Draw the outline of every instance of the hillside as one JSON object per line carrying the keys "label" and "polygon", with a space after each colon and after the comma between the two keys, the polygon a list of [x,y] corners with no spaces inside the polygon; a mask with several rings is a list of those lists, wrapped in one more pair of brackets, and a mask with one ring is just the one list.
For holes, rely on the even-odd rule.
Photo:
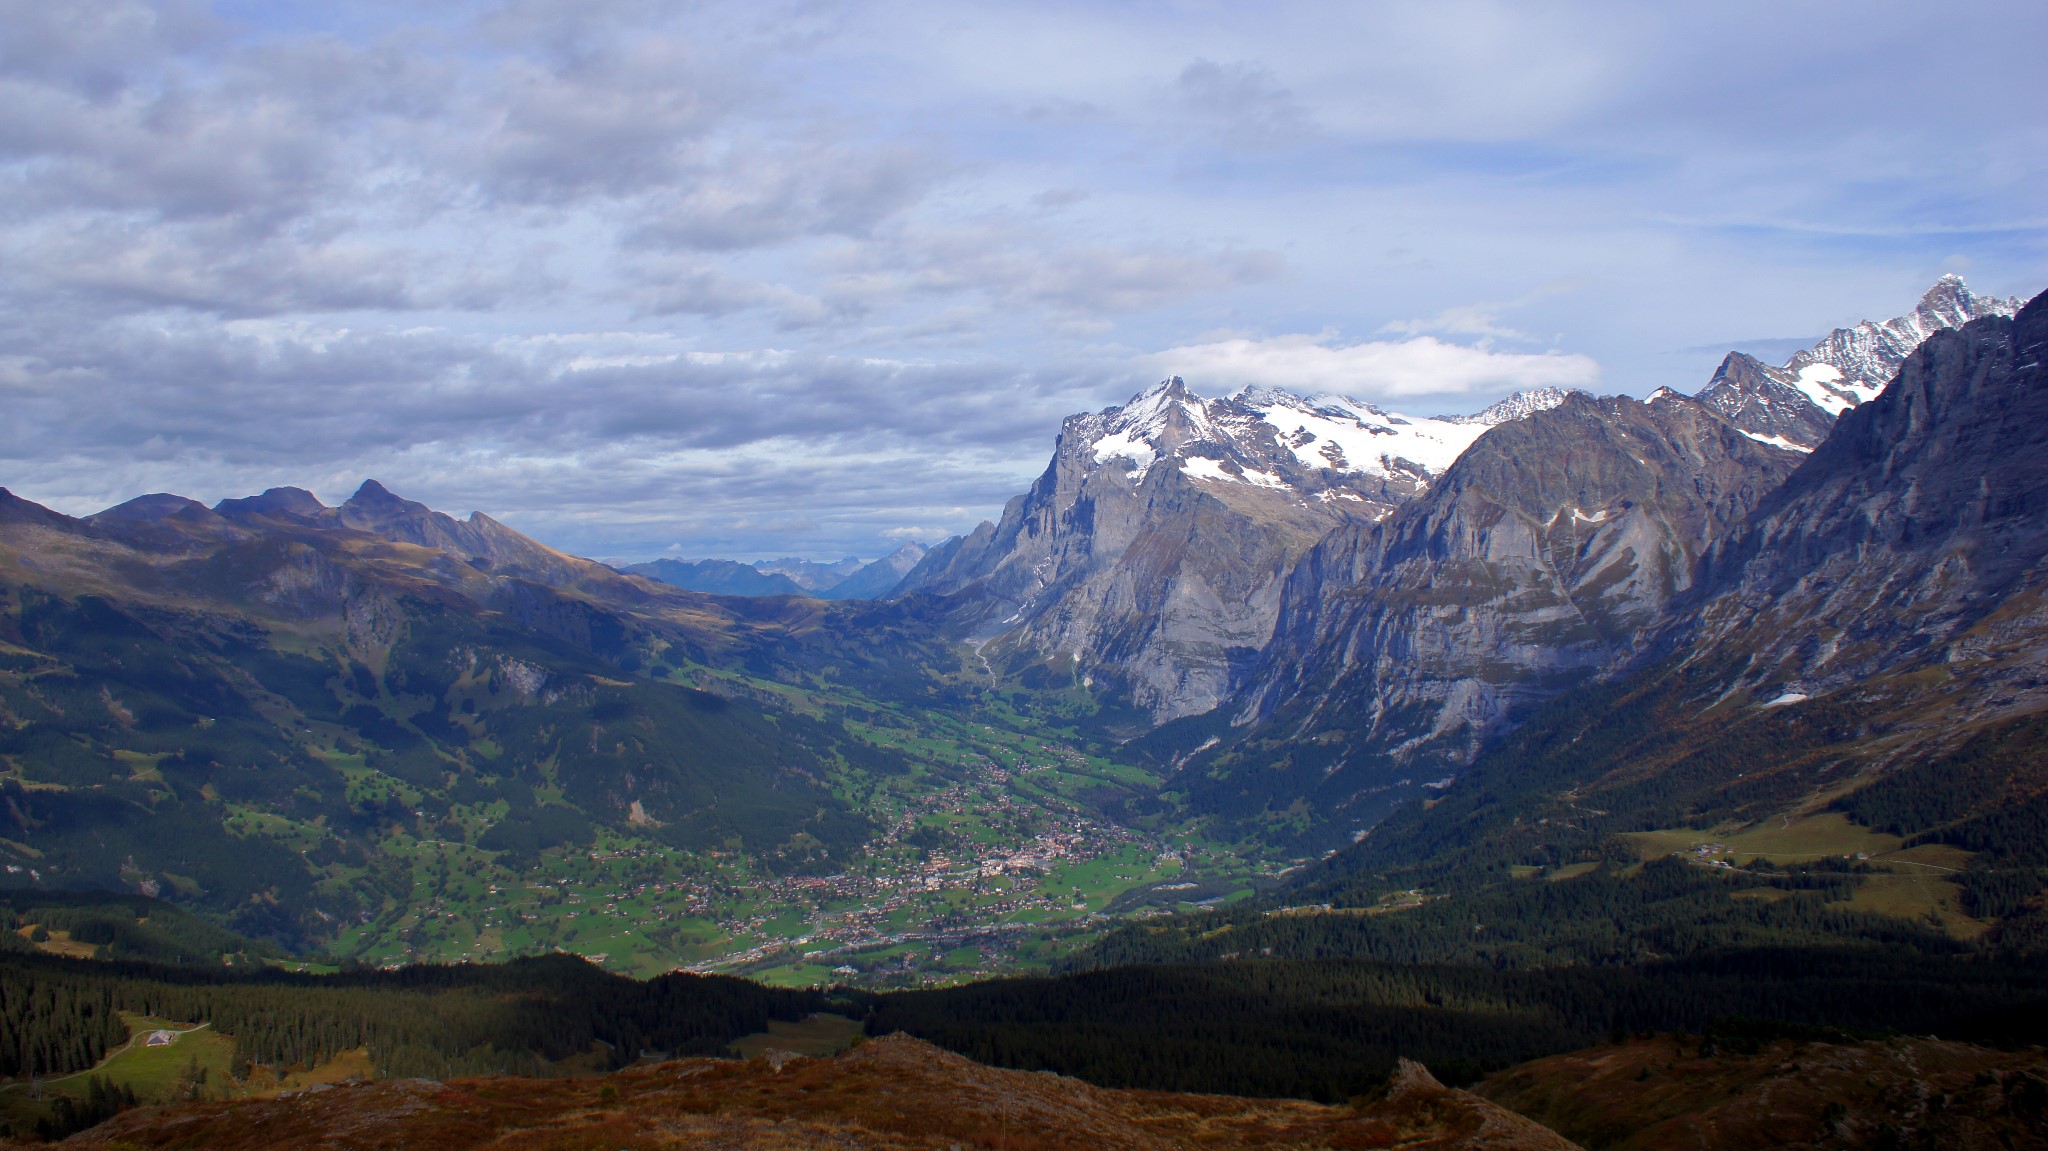
{"label": "hillside", "polygon": [[1074,1080],[984,1067],[912,1039],[889,1036],[829,1060],[779,1056],[742,1062],[705,1060],[660,1064],[595,1080],[484,1079],[353,1084],[266,1101],[185,1105],[123,1114],[66,1144],[87,1147],[205,1147],[236,1151],[309,1146],[428,1146],[451,1149],[536,1145],[620,1148],[874,1149],[890,1151],[941,1151],[949,1147],[1155,1149],[1403,1146],[1421,1151],[1480,1148],[1496,1151],[1568,1151],[1574,1144],[1471,1093],[1446,1089],[1412,1063],[1377,1100],[1344,1106],[1099,1089]]}
{"label": "hillside", "polygon": [[[288,488],[210,508],[172,496],[150,496],[77,520],[0,493],[0,786],[7,801],[0,847],[12,884],[130,891],[180,901],[247,935],[368,958],[500,956],[564,946],[648,973],[695,962],[798,962],[788,944],[902,946],[905,933],[943,933],[954,951],[984,927],[1023,910],[1051,925],[1081,917],[1162,871],[1160,830],[1127,830],[1104,807],[1151,791],[1152,781],[983,696],[950,643],[908,605],[724,598],[670,588],[551,550],[481,515],[458,521],[370,484],[337,509]],[[962,859],[1033,859],[1032,866],[986,876]],[[873,913],[847,914],[844,901],[857,894]]]}

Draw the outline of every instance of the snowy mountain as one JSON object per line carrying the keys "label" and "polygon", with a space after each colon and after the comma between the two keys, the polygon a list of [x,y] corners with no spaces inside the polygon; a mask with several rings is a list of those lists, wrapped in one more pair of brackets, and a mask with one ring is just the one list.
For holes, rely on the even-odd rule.
{"label": "snowy mountain", "polygon": [[1748,435],[1763,442],[1807,451],[1819,444],[1841,413],[1875,398],[1927,336],[1989,316],[2015,316],[2022,303],[2017,297],[2003,299],[1974,295],[1959,276],[1943,275],[1925,294],[1912,313],[1884,321],[1867,321],[1837,331],[1775,368],[1741,352],[1731,352],[1697,398]]}
{"label": "snowy mountain", "polygon": [[1319,540],[1343,524],[1377,521],[1422,492],[1498,420],[1563,403],[1563,392],[1528,393],[1471,418],[1422,418],[1391,413],[1360,399],[1249,387],[1219,399],[1200,398],[1175,376],[1119,406],[1066,419],[1050,466],[1029,492],[1010,501],[1000,521],[934,548],[897,589],[944,596],[959,629],[974,637],[992,670],[1041,679],[1050,674],[1133,704],[1156,722],[1211,710],[1225,698],[1234,668],[1257,652],[1271,636],[1287,571]]}
{"label": "snowy mountain", "polygon": [[1563,403],[1566,393],[1556,388],[1522,392],[1472,416],[1416,417],[1392,413],[1366,401],[1337,395],[1305,396],[1273,388],[1246,388],[1220,399],[1203,399],[1190,391],[1180,377],[1172,377],[1120,407],[1068,419],[1061,441],[1084,443],[1096,465],[1120,467],[1126,482],[1141,485],[1155,466],[1169,467],[1227,500],[1242,494],[1233,489],[1262,489],[1329,504],[1343,513],[1377,518],[1423,489],[1491,426]]}

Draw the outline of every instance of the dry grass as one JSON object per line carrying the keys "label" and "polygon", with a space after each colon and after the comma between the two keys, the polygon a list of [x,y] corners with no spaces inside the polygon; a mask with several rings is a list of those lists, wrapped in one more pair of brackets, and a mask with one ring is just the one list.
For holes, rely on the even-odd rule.
{"label": "dry grass", "polygon": [[1429,1151],[1476,1147],[1568,1151],[1571,1143],[1469,1093],[1444,1089],[1415,1065],[1406,1065],[1382,1097],[1354,1106],[1101,1089],[1064,1077],[987,1068],[918,1041],[894,1036],[863,1043],[838,1058],[734,1061],[696,1059],[638,1068],[604,1078],[567,1080],[471,1079],[442,1084],[422,1080],[346,1085],[263,1100],[187,1104],[122,1115],[66,1145],[90,1148],[207,1148],[211,1151],[281,1151],[285,1148],[433,1148],[437,1151],[633,1151],[686,1148],[944,1151],[951,1149],[1155,1151],[1183,1148],[1406,1148]]}
{"label": "dry grass", "polygon": [[845,1016],[826,1014],[814,1014],[796,1022],[770,1020],[766,1031],[745,1036],[731,1044],[736,1054],[747,1059],[761,1057],[771,1050],[785,1051],[805,1056],[820,1057],[835,1055],[851,1046],[862,1033],[862,1023]]}
{"label": "dry grass", "polygon": [[1709,1151],[1741,1151],[1765,1147],[1857,1148],[1936,1147],[1958,1151],[2043,1151],[2048,1148],[2048,1057],[2039,1049],[2005,1052],[1931,1039],[1896,1039],[1861,1043],[1777,1042],[1749,1054],[1703,1050],[1700,1040],[1664,1036],[1534,1061],[1491,1076],[1477,1092],[1569,1135],[1595,1151],[1638,1151],[1681,1147]]}

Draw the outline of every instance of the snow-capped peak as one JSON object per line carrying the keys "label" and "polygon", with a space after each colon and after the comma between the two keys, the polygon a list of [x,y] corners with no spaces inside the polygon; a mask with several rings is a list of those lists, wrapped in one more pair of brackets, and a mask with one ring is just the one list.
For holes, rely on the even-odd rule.
{"label": "snow-capped peak", "polygon": [[[1267,386],[1246,387],[1221,399],[1203,399],[1176,376],[1161,382],[1121,406],[1068,420],[1067,437],[1099,467],[1119,462],[1126,480],[1140,484],[1163,459],[1195,481],[1292,492],[1327,503],[1340,499],[1384,503],[1389,482],[1405,492],[1423,488],[1492,426],[1557,406],[1569,393],[1554,387],[1521,392],[1471,416],[1409,417],[1357,398],[1333,394],[1309,396]],[[1378,494],[1368,497],[1340,489],[1361,485]]]}
{"label": "snow-capped peak", "polygon": [[1782,367],[1769,366],[1743,353],[1731,352],[1698,399],[1752,438],[1806,450],[1822,442],[1837,416],[1878,396],[1914,350],[1933,333],[1989,316],[2016,314],[2022,301],[1976,296],[1958,276],[1946,275],[1930,287],[1912,313],[1884,321],[1867,321],[1835,331],[1808,349],[1798,352]]}
{"label": "snow-capped peak", "polygon": [[1979,318],[2016,315],[2022,300],[1985,297],[1971,292],[1961,277],[1951,274],[1940,277],[1926,292],[1912,313],[1884,321],[1867,321],[1835,331],[1814,346],[1794,355],[1783,368],[1797,378],[1796,386],[1832,415],[1874,398],[1885,387],[1911,353],[1935,331],[1959,327]]}
{"label": "snow-capped peak", "polygon": [[1564,403],[1571,392],[1555,386],[1545,386],[1517,392],[1472,415],[1436,417],[1447,422],[1462,424],[1479,424],[1489,427],[1527,417],[1538,412],[1552,409]]}
{"label": "snow-capped peak", "polygon": [[1211,403],[1192,393],[1179,376],[1170,377],[1118,407],[1089,416],[1077,417],[1069,423],[1092,447],[1094,460],[1101,465],[1118,458],[1129,460],[1132,477],[1141,479],[1160,454],[1172,454],[1192,443],[1215,442],[1221,438],[1211,411]]}

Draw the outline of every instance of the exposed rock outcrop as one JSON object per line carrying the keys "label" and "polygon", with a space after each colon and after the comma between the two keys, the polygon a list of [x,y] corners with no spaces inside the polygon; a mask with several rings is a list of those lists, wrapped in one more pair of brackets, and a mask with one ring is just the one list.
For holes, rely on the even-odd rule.
{"label": "exposed rock outcrop", "polygon": [[[1554,409],[1492,429],[1429,492],[1383,521],[1334,531],[1299,564],[1288,581],[1273,642],[1242,685],[1242,721],[1258,721],[1250,739],[1275,745],[1245,754],[1246,762],[1266,763],[1285,744],[1286,771],[1259,776],[1270,786],[1288,778],[1330,811],[1363,794],[1378,794],[1455,773],[1517,704],[1560,692],[1625,662],[1673,596],[1689,587],[1700,554],[1743,520],[1797,465],[1800,455],[1756,441],[1683,396],[1651,403],[1579,395]],[[1230,789],[1244,784],[1228,745],[1190,768],[1191,786]]]}

